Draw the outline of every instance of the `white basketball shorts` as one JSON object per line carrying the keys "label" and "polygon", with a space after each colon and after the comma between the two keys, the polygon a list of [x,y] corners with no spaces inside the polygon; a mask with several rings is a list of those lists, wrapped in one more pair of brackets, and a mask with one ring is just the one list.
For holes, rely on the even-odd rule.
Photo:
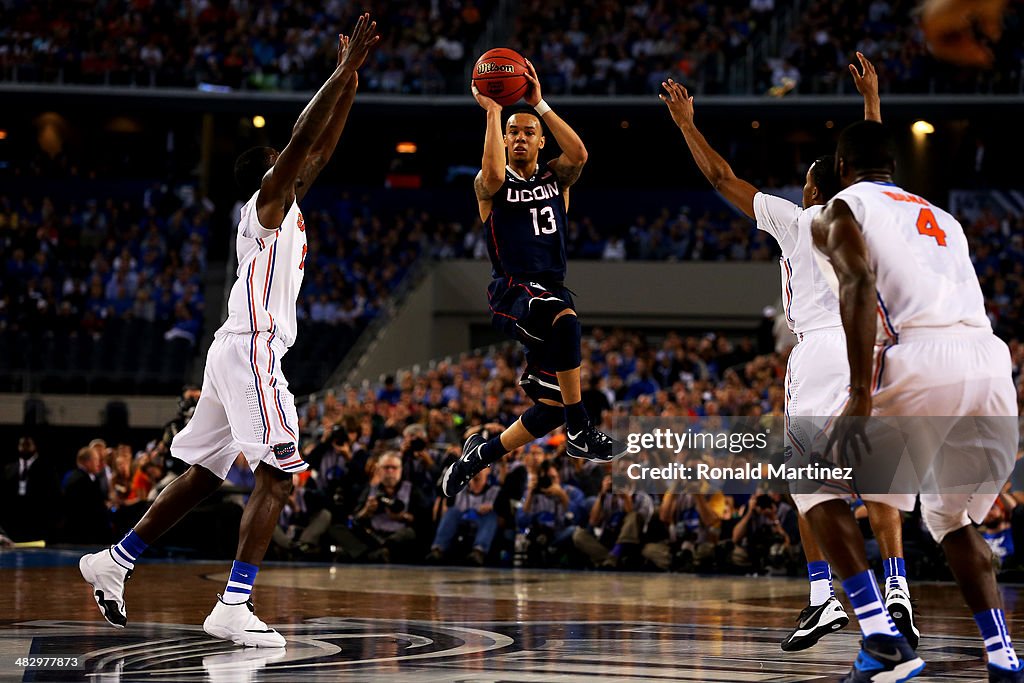
{"label": "white basketball shorts", "polygon": [[200,398],[190,422],[174,438],[171,445],[171,455],[189,464],[202,466],[223,479],[240,452],[254,471],[261,461],[285,472],[300,472],[309,468],[298,452],[298,421],[293,399],[280,366],[280,359],[287,350],[282,343],[265,332],[246,334],[218,333],[208,353]]}
{"label": "white basketball shorts", "polygon": [[[876,425],[898,426],[887,431],[913,435],[905,440],[904,464],[897,470],[901,481],[893,486],[898,492],[884,500],[906,512],[913,509],[916,496],[905,493],[912,487],[919,491],[923,510],[953,516],[965,512],[976,522],[982,521],[1014,466],[1018,437],[1016,392],[1013,386],[1009,351],[1005,343],[986,330],[959,326],[948,328],[913,328],[901,330],[899,343],[886,348],[876,355],[874,376],[877,388],[873,396],[873,417],[880,418]],[[813,494],[794,498],[802,512],[835,496]]]}

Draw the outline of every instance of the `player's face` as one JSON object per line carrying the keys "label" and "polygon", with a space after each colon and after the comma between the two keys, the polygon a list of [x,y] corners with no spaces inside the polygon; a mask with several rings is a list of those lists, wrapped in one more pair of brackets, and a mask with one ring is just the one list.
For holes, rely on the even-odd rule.
{"label": "player's face", "polygon": [[544,145],[544,139],[539,121],[536,117],[526,114],[517,114],[510,117],[506,125],[505,144],[510,159],[527,163],[535,162],[541,149]]}

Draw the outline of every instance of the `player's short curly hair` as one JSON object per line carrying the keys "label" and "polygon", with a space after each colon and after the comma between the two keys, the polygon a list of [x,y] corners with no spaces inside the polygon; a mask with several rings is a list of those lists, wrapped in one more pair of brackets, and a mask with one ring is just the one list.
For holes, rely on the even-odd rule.
{"label": "player's short curly hair", "polygon": [[837,146],[836,157],[844,161],[847,168],[856,171],[876,171],[880,170],[894,172],[895,168],[895,153],[892,135],[884,125],[876,121],[864,120],[850,125],[841,132]]}
{"label": "player's short curly hair", "polygon": [[269,147],[259,146],[245,151],[237,158],[234,168],[235,180],[240,190],[248,197],[260,189],[263,177],[272,165],[270,159],[275,150]]}
{"label": "player's short curly hair", "polygon": [[826,155],[816,159],[811,168],[811,176],[814,183],[817,188],[822,199],[826,201],[831,199],[840,189],[839,182],[835,167],[835,159],[834,155]]}

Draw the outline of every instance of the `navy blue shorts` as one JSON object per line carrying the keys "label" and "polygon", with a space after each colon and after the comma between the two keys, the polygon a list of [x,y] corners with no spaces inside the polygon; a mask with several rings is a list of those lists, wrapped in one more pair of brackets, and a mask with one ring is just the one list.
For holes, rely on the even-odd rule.
{"label": "navy blue shorts", "polygon": [[493,280],[487,289],[492,325],[508,337],[517,340],[526,347],[527,366],[520,380],[520,384],[528,396],[536,402],[541,398],[563,403],[553,365],[547,357],[546,340],[550,334],[553,319],[567,307],[575,312],[575,305],[570,291],[563,286],[544,285],[537,282],[506,277]]}

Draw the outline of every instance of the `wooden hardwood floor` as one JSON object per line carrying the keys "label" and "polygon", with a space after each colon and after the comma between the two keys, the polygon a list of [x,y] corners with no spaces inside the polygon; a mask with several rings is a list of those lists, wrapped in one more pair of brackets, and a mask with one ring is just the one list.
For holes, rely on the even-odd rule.
{"label": "wooden hardwood floor", "polygon": [[[140,565],[126,589],[129,626],[124,630],[111,629],[101,617],[77,569],[77,553],[45,551],[49,555],[0,552],[0,680],[66,681],[328,681],[759,681],[786,682],[835,680],[847,671],[858,649],[856,622],[805,652],[786,655],[777,646],[806,602],[806,581],[795,579],[695,576],[691,575],[368,566],[268,565],[260,571],[254,594],[258,614],[289,639],[285,651],[245,650],[208,637],[200,627],[227,578],[227,564],[149,562]],[[954,585],[912,583],[923,638],[918,652],[929,664],[921,681],[985,681],[981,644],[974,624]],[[27,672],[14,664],[16,657],[78,656],[79,669]],[[1011,631],[1021,615],[1018,587],[1004,587]]]}

